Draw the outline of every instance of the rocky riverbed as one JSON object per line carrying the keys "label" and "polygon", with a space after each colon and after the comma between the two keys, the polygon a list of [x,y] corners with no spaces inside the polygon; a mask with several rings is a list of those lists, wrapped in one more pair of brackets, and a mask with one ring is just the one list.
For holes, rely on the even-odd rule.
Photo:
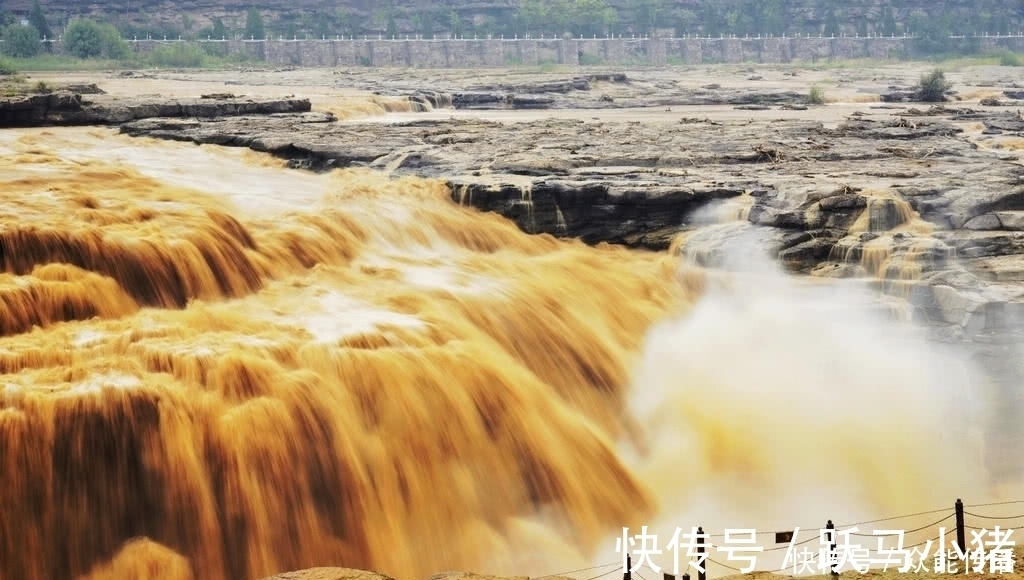
{"label": "rocky riverbed", "polygon": [[[1009,67],[977,67],[949,75],[954,85],[943,103],[908,102],[921,66],[872,69],[719,68],[657,71],[488,72],[454,71],[431,78],[423,72],[256,70],[214,73],[118,73],[76,92],[75,86],[0,104],[6,121],[27,108],[45,124],[115,124],[130,135],[250,148],[284,158],[295,169],[318,171],[354,165],[448,180],[454,201],[504,215],[528,231],[677,253],[701,265],[720,266],[736,240],[750,241],[792,272],[811,276],[858,279],[910,304],[913,315],[952,339],[996,330],[1024,319],[1024,126],[1019,88]],[[382,115],[348,115],[342,100],[360,97],[380,103]],[[811,104],[797,86],[829,86],[829,104]],[[122,94],[137,83],[164,93]]]}
{"label": "rocky riverbed", "polygon": [[[860,279],[911,305],[913,314],[950,339],[992,331],[1024,317],[1024,172],[1018,148],[1024,144],[1024,124],[1013,87],[993,87],[973,101],[953,92],[945,103],[887,103],[881,99],[845,104],[847,112],[828,123],[819,117],[833,105],[808,105],[801,94],[770,85],[729,94],[729,88],[692,89],[705,100],[715,93],[718,109],[710,111],[703,99],[687,105],[680,91],[654,92],[659,81],[622,74],[488,85],[492,96],[514,86],[509,95],[532,95],[542,110],[556,100],[591,99],[572,114],[495,117],[459,113],[484,106],[482,97],[471,106],[461,105],[458,87],[387,89],[421,104],[404,115],[342,120],[328,111],[215,118],[149,118],[123,123],[120,131],[133,135],[251,148],[284,158],[296,169],[317,170],[354,166],[447,179],[454,201],[505,215],[527,232],[580,238],[589,243],[610,242],[656,251],[673,250],[703,265],[720,266],[737,239],[750,240],[793,273],[820,277]],[[604,103],[620,115],[605,117],[591,109],[594,89],[619,92]],[[490,101],[495,113],[530,107],[512,97]],[[633,85],[632,105],[642,96],[657,107],[616,107]]]}
{"label": "rocky riverbed", "polygon": [[310,100],[292,98],[264,99],[241,98],[229,93],[220,93],[201,95],[195,98],[174,99],[156,96],[145,98],[122,99],[108,95],[93,84],[62,86],[56,90],[36,91],[0,99],[0,128],[13,127],[89,125],[115,125],[133,120],[158,117],[217,118],[240,115],[270,115],[282,113],[296,113],[310,111]]}
{"label": "rocky riverbed", "polygon": [[[488,73],[455,71],[431,77],[416,71],[298,71],[163,72],[92,79],[110,95],[102,97],[133,113],[96,119],[132,136],[247,148],[280,157],[299,172],[356,166],[447,180],[454,202],[505,215],[527,232],[627,245],[642,251],[669,251],[695,264],[739,270],[750,253],[762,253],[804,279],[842,279],[860,285],[898,313],[926,324],[937,339],[970,342],[1005,381],[1008,401],[1015,397],[1021,371],[1013,334],[1024,325],[1024,121],[1015,68],[975,66],[949,74],[955,86],[944,103],[920,103],[906,97],[924,67],[900,64],[871,70],[786,67],[730,67],[653,71],[573,71]],[[370,573],[326,569],[279,576],[283,578],[375,578]],[[298,102],[292,110],[246,110],[237,103]],[[827,105],[807,103],[806,89],[817,84],[826,87]],[[1007,414],[1007,439],[1018,438],[1015,414]],[[55,92],[99,102],[100,98],[71,89]],[[202,103],[206,109],[182,108],[181,103]],[[50,116],[47,123],[70,123],[62,117]]]}

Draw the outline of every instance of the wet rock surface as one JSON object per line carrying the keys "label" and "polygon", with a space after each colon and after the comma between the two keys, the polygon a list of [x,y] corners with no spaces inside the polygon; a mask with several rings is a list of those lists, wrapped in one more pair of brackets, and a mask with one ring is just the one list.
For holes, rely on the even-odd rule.
{"label": "wet rock surface", "polygon": [[[798,114],[797,95],[755,89],[732,91],[728,98],[706,96],[731,90],[712,85],[685,92],[662,80],[662,91],[609,95],[608,86],[634,82],[625,76],[605,79],[581,78],[534,83],[470,85],[464,90],[411,90],[430,116],[409,115],[397,122],[374,120],[339,121],[328,113],[249,115],[204,119],[151,118],[122,123],[121,131],[133,135],[252,148],[284,158],[295,168],[318,170],[357,166],[447,180],[455,202],[508,216],[527,232],[579,238],[589,243],[609,242],[662,252],[669,248],[703,265],[724,267],[739,241],[781,262],[791,272],[820,277],[865,279],[884,293],[911,305],[914,317],[935,326],[937,335],[952,340],[989,328],[1024,299],[1024,166],[1014,143],[1024,143],[1024,123],[1018,111],[1002,106],[912,103],[900,105],[867,102],[838,123],[829,124]],[[542,95],[548,106],[616,106],[641,100],[665,113],[658,119],[549,116],[508,122],[442,115],[459,107],[508,108],[525,95]],[[719,104],[751,102],[768,111],[737,111],[731,116],[701,117],[697,109],[665,109],[664,103],[706,103],[706,97]],[[386,87],[380,94],[401,94],[404,89]]]}
{"label": "wet rock surface", "polygon": [[232,96],[216,99],[168,99],[158,98],[122,100],[104,96],[103,91],[94,85],[66,87],[73,90],[61,90],[49,93],[0,98],[0,128],[65,125],[112,125],[139,119],[158,117],[186,117],[213,118],[240,115],[262,115],[280,113],[296,113],[311,110],[309,99],[259,99],[239,98]]}
{"label": "wet rock surface", "polygon": [[459,82],[442,80],[429,90],[401,81],[390,81],[364,75],[356,71],[338,71],[338,76],[348,86],[384,96],[406,98],[418,105],[419,110],[442,108],[485,110],[518,109],[625,109],[629,108],[712,105],[731,105],[749,108],[792,107],[805,106],[807,94],[768,83],[757,83],[744,87],[726,87],[713,83],[696,87],[670,77],[633,76],[622,72],[595,73],[568,77],[548,77],[537,80],[526,79],[503,82],[478,83],[463,79]]}

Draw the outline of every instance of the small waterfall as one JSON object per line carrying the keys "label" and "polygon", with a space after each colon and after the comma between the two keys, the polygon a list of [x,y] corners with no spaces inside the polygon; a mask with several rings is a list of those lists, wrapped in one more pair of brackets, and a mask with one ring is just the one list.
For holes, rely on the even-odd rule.
{"label": "small waterfall", "polygon": [[918,218],[912,207],[905,200],[888,197],[872,197],[867,198],[867,204],[860,216],[850,227],[850,234],[887,232],[912,223]]}
{"label": "small waterfall", "polygon": [[528,182],[520,185],[519,187],[521,194],[521,203],[527,207],[529,223],[531,233],[536,233],[537,229],[535,215],[535,209],[532,191],[532,182]]}
{"label": "small waterfall", "polygon": [[409,152],[405,152],[397,155],[386,164],[385,169],[386,173],[394,173],[405,161],[409,157],[410,153]]}
{"label": "small waterfall", "polygon": [[567,224],[565,220],[564,215],[560,207],[556,205],[555,207],[556,217],[556,227],[558,232],[562,234],[567,233],[568,229]]}

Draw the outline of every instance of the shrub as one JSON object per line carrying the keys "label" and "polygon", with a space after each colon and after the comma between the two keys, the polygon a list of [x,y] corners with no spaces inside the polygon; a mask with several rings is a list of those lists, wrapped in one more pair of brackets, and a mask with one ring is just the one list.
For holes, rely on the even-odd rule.
{"label": "shrub", "polygon": [[19,58],[23,58],[36,56],[40,51],[40,38],[38,30],[31,25],[12,24],[3,28],[2,35],[4,42],[4,48],[6,53],[11,56]]}
{"label": "shrub", "polygon": [[1015,67],[1024,66],[1024,58],[1022,55],[1009,51],[1002,51],[999,56],[999,64],[1002,66],[1011,66]]}
{"label": "shrub", "polygon": [[228,55],[227,47],[225,43],[216,41],[200,43],[201,49],[205,55],[224,58]]}
{"label": "shrub", "polygon": [[944,73],[941,69],[936,69],[927,74],[922,75],[918,89],[918,94],[921,101],[928,102],[940,102],[945,101],[945,92],[951,88],[952,84],[945,78]]}
{"label": "shrub", "polygon": [[103,24],[83,19],[77,19],[69,24],[64,35],[64,42],[69,53],[80,58],[91,58],[104,57],[110,59],[122,59],[128,55],[128,47],[118,31],[110,24]]}
{"label": "shrub", "polygon": [[64,35],[64,40],[67,51],[74,56],[81,58],[90,58],[99,57],[102,53],[103,46],[102,39],[102,32],[98,24],[90,20],[75,20],[68,25]]}
{"label": "shrub", "polygon": [[102,55],[109,59],[122,59],[127,58],[130,52],[128,44],[113,25],[104,23],[100,24],[100,28],[102,36]]}
{"label": "shrub", "polygon": [[820,105],[825,103],[825,94],[823,88],[817,85],[812,85],[809,90],[807,98],[809,104],[813,104]]}
{"label": "shrub", "polygon": [[5,76],[14,75],[18,72],[16,68],[13,63],[9,60],[5,58],[0,57],[0,76]]}
{"label": "shrub", "polygon": [[244,38],[263,39],[265,36],[264,22],[261,14],[255,7],[251,7],[247,12],[246,23],[245,27]]}

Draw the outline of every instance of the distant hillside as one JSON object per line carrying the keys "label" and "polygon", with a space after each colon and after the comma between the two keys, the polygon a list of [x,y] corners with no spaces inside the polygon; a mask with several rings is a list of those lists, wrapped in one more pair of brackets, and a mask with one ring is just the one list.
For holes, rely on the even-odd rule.
{"label": "distant hillside", "polygon": [[[270,37],[401,36],[444,37],[450,35],[473,36],[556,35],[711,34],[749,34],[900,35],[908,32],[938,39],[953,34],[1006,34],[1024,30],[1024,0],[540,0],[38,0],[51,28],[58,34],[72,17],[83,16],[114,23],[124,36],[185,38],[228,37],[239,38],[262,33]],[[0,0],[0,9],[9,19],[28,18],[34,0]],[[247,14],[254,5],[258,11]]]}

